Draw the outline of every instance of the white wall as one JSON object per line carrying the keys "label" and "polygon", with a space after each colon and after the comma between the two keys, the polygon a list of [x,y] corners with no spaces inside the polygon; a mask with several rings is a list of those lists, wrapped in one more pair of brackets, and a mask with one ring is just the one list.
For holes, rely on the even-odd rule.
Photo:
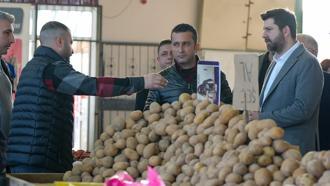
{"label": "white wall", "polygon": [[197,27],[198,18],[198,14],[202,1],[198,0],[147,0],[147,4],[143,4],[138,0],[99,0],[99,4],[102,5],[102,34],[103,40],[108,41],[118,41],[141,42],[157,43],[161,40],[170,38],[170,32],[174,26],[180,23],[187,23]]}

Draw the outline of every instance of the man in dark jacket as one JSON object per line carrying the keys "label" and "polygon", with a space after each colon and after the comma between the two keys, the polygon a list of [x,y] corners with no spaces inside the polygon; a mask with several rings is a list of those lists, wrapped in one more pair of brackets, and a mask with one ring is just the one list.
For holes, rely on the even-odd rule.
{"label": "man in dark jacket", "polygon": [[[173,64],[173,56],[171,46],[171,40],[167,39],[160,42],[158,46],[157,61],[160,67],[160,69],[164,69]],[[144,90],[137,93],[136,95],[135,110],[143,110],[145,105],[146,100],[148,95],[149,90],[148,89],[144,89]]]}
{"label": "man in dark jacket", "polygon": [[164,78],[157,74],[150,74],[143,77],[116,78],[106,77],[95,78],[87,76],[79,72],[75,71],[69,63],[69,59],[73,52],[71,45],[72,41],[70,30],[64,24],[54,21],[45,24],[42,28],[40,34],[40,39],[41,45],[35,52],[33,59],[27,63],[22,72],[18,86],[12,117],[11,129],[9,134],[7,155],[9,168],[13,173],[24,172],[64,172],[72,168],[72,143],[73,121],[73,95],[115,96],[125,94],[130,94],[145,88],[162,88],[167,82]]}
{"label": "man in dark jacket", "polygon": [[[196,93],[197,75],[197,63],[199,59],[197,55],[196,55],[198,47],[197,40],[197,32],[191,25],[187,24],[180,24],[173,28],[171,33],[172,49],[173,54],[174,58],[174,64],[168,68],[159,73],[166,78],[169,82],[165,88],[157,90],[149,91],[146,103],[145,110],[149,109],[150,104],[155,101],[160,104],[167,103],[171,103],[177,100],[181,93]],[[221,71],[221,101],[225,103],[232,103],[232,93],[227,81],[224,73]]]}

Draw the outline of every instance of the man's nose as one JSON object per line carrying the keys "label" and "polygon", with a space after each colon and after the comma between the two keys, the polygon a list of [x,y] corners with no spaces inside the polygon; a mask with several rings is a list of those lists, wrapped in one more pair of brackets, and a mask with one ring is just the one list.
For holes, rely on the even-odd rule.
{"label": "man's nose", "polygon": [[11,32],[9,40],[10,44],[14,43],[15,42],[15,38],[13,34]]}

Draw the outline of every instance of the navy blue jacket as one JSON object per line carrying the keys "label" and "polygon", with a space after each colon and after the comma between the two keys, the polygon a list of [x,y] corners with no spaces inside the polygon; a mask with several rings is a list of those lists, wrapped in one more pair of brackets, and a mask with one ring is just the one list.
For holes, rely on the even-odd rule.
{"label": "navy blue jacket", "polygon": [[54,91],[49,91],[45,86],[43,80],[43,72],[46,66],[53,62],[63,60],[57,53],[44,47],[39,47],[36,52],[34,58],[28,62],[22,72],[18,87],[12,115],[12,119],[11,128],[8,140],[7,160],[10,167],[17,166],[29,166],[43,168],[53,172],[63,172],[72,168],[72,143],[73,120],[73,96],[59,93]]}

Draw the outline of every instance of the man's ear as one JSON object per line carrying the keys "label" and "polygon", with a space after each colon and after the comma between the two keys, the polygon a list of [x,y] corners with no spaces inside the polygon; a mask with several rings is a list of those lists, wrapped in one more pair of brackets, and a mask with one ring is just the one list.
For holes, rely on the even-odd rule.
{"label": "man's ear", "polygon": [[197,43],[195,45],[195,50],[196,52],[200,50],[200,45],[201,44]]}
{"label": "man's ear", "polygon": [[284,36],[289,37],[291,37],[291,32],[289,26],[284,26],[286,27],[283,27],[282,31],[284,35]]}
{"label": "man's ear", "polygon": [[56,37],[55,40],[55,44],[57,48],[62,48],[63,42],[63,38],[61,37]]}

